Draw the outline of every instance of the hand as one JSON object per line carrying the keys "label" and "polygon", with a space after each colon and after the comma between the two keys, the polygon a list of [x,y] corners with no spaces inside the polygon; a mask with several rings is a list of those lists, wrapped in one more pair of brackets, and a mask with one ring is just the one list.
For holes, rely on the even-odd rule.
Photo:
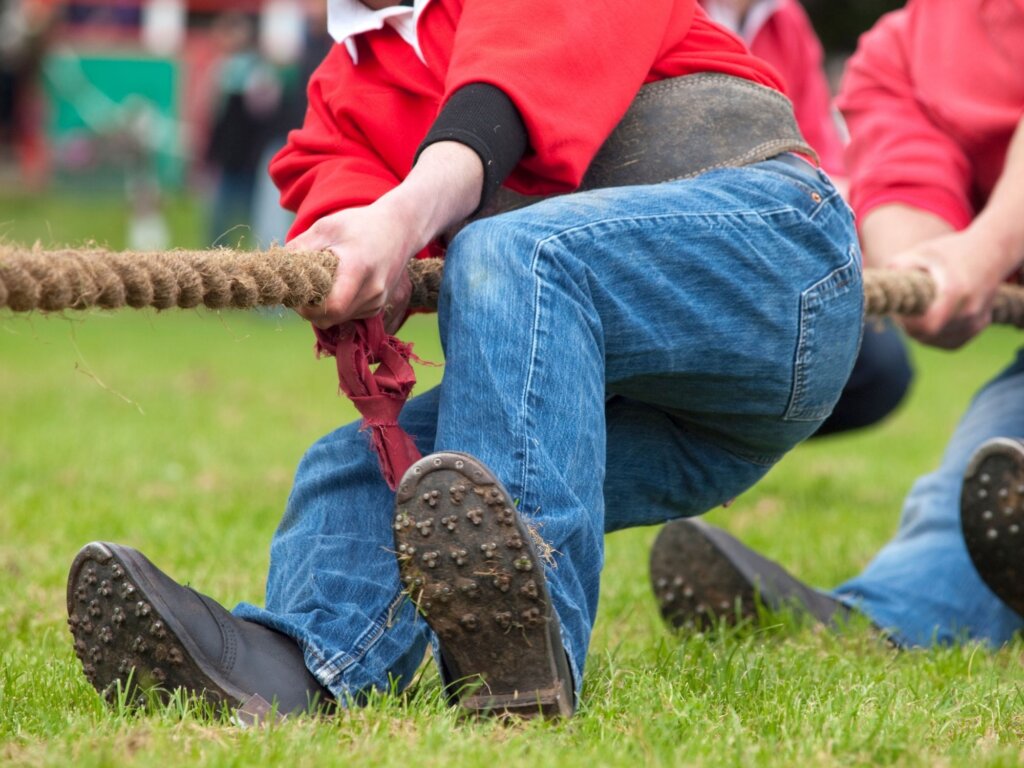
{"label": "hand", "polygon": [[332,288],[322,305],[300,307],[295,311],[316,326],[324,329],[356,319],[365,319],[386,311],[385,324],[390,333],[396,331],[404,319],[411,294],[411,285],[405,268],[410,258],[420,247],[419,238],[408,225],[410,217],[399,215],[387,200],[383,198],[370,206],[349,209],[325,216],[304,233],[290,241],[287,247],[291,250],[311,251],[330,250],[339,258]]}
{"label": "hand", "polygon": [[399,331],[407,316],[412,293],[412,283],[407,271],[403,269],[398,282],[384,308],[384,326],[387,333],[393,335]]}
{"label": "hand", "polygon": [[306,251],[331,250],[339,259],[334,283],[323,305],[300,307],[296,312],[319,328],[325,329],[356,319],[364,319],[385,312],[385,328],[393,334],[405,319],[413,288],[405,269],[412,256],[456,222],[461,221],[476,208],[480,200],[484,175],[482,162],[474,150],[458,142],[442,141],[426,147],[407,179],[369,206],[344,210],[321,218],[311,228],[288,243],[288,249]]}
{"label": "hand", "polygon": [[922,342],[950,349],[959,347],[990,323],[992,303],[999,286],[1006,276],[1019,269],[1024,261],[1024,150],[1024,118],[1021,118],[1010,144],[1003,170],[984,208],[963,232],[953,232],[952,226],[937,215],[905,204],[886,204],[869,211],[860,223],[861,239],[866,265],[925,270],[936,280],[937,298],[923,317],[905,319],[904,324],[910,334]]}
{"label": "hand", "polygon": [[893,257],[886,266],[897,269],[918,269],[926,272],[935,280],[936,297],[924,316],[902,318],[902,324],[908,333],[922,343],[946,349],[957,349],[975,336],[991,322],[993,299],[1004,277],[999,268],[1000,261],[991,257],[998,246],[977,229],[969,228],[961,232],[946,234],[924,241]]}

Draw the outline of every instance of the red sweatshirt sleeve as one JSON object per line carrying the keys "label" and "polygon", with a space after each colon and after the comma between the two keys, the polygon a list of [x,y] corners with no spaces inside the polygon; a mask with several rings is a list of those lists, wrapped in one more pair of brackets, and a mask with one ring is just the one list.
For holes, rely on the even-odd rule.
{"label": "red sweatshirt sleeve", "polygon": [[269,168],[272,179],[281,191],[281,203],[284,208],[295,211],[297,215],[288,236],[293,237],[305,231],[322,216],[349,207],[367,205],[397,185],[400,179],[362,137],[358,130],[347,122],[344,116],[332,111],[328,103],[331,89],[339,86],[339,73],[352,65],[344,46],[335,46],[332,52],[312,77],[308,89],[308,108],[303,127],[290,132],[286,146],[273,159]]}
{"label": "red sweatshirt sleeve", "polygon": [[590,0],[574,3],[545,0],[464,0],[444,84],[445,98],[469,83],[483,82],[497,87],[510,97],[522,116],[529,135],[531,149],[509,179],[510,186],[528,194],[570,191],[578,185],[595,153],[624,114],[657,59],[667,36],[680,40],[692,22],[695,3],[672,0]]}
{"label": "red sweatshirt sleeve", "polygon": [[874,208],[887,203],[900,203],[936,214],[958,229],[965,227],[974,215],[969,195],[971,172],[970,162],[958,144],[935,125],[916,98],[909,47],[912,18],[906,9],[884,16],[870,32],[862,37],[856,53],[848,63],[838,103],[846,119],[851,138],[846,157],[851,186],[851,204],[860,219]]}

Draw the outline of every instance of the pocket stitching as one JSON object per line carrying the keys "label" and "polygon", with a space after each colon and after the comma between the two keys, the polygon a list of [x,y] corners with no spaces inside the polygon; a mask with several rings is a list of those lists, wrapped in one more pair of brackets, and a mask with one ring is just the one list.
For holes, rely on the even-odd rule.
{"label": "pocket stitching", "polygon": [[835,298],[849,291],[856,271],[856,259],[851,245],[848,261],[802,292],[800,302],[799,333],[794,358],[793,386],[783,419],[789,421],[813,421],[824,419],[831,412],[831,408],[823,407],[812,408],[799,405],[805,396],[807,386],[806,362],[807,348],[810,343],[810,332],[808,317],[809,311],[818,307],[828,299]]}

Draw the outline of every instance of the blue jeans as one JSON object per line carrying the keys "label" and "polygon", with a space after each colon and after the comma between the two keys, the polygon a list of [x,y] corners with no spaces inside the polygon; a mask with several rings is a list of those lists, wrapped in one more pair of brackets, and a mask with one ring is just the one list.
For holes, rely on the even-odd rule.
{"label": "blue jeans", "polygon": [[898,644],[911,646],[974,639],[997,645],[1007,642],[1015,632],[1024,629],[1024,620],[1003,604],[982,582],[968,556],[960,525],[960,497],[963,474],[971,455],[985,441],[996,436],[1024,436],[1024,350],[1020,351],[1015,361],[977,394],[948,443],[939,469],[917,480],[905,500],[898,531],[861,574],[839,587],[833,595],[864,612],[876,625],[889,631]]}
{"label": "blue jeans", "polygon": [[910,387],[913,376],[908,350],[902,334],[890,320],[880,325],[870,320],[865,328],[859,353],[850,377],[834,410],[814,435],[818,437],[846,432],[875,424],[886,417],[901,403]]}
{"label": "blue jeans", "polygon": [[[578,690],[597,608],[604,532],[703,512],[748,489],[789,449],[814,432],[836,402],[853,364],[861,331],[863,303],[859,253],[850,212],[824,175],[789,156],[742,168],[711,171],[695,179],[569,195],[471,224],[460,232],[449,247],[438,318],[447,366],[440,387],[408,402],[400,420],[422,451],[453,450],[474,454],[502,479],[524,516],[556,553],[546,574]],[[312,674],[339,697],[408,683],[424,654],[431,633],[401,593],[391,531],[393,500],[358,425],[348,425],[317,442],[302,460],[284,518],[272,542],[265,610],[241,604],[236,615],[269,625],[298,639]]]}

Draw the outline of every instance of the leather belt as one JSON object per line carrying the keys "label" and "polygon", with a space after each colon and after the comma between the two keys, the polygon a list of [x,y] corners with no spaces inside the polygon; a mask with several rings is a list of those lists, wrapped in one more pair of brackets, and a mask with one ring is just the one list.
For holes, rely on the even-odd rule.
{"label": "leather belt", "polygon": [[[718,73],[700,73],[653,82],[642,87],[623,118],[599,150],[577,191],[623,186],[653,184],[693,177],[713,169],[751,164],[792,151],[818,160],[816,153],[805,141],[798,128],[791,103],[782,93],[745,79]],[[522,207],[547,197],[521,195],[502,187],[475,219]]]}

